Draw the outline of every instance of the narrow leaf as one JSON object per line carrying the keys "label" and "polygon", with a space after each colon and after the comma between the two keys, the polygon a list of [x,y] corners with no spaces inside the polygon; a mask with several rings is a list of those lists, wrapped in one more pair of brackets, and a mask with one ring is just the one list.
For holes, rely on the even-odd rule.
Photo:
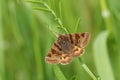
{"label": "narrow leaf", "polygon": [[39,10],[50,12],[51,11],[45,8],[42,8],[38,7],[40,8],[35,7],[35,8],[32,9]]}
{"label": "narrow leaf", "polygon": [[56,64],[53,68],[54,70],[54,72],[57,78],[57,80],[67,80],[64,75],[60,69]]}
{"label": "narrow leaf", "polygon": [[39,1],[32,1],[28,0],[27,2],[33,3],[36,4],[45,4],[43,2]]}
{"label": "narrow leaf", "polygon": [[[0,5],[0,80],[6,80],[4,79],[5,75],[5,69],[4,69],[5,67],[4,64],[5,66],[4,61],[4,54],[3,47],[4,49],[3,42],[3,31],[2,18],[2,5]],[[0,3],[2,4],[1,0]]]}
{"label": "narrow leaf", "polygon": [[110,60],[107,49],[107,44],[106,43],[109,33],[110,32],[105,31],[101,33],[100,33],[97,38],[96,38],[93,46],[94,54],[95,64],[97,68],[99,74],[101,78],[101,80],[115,80],[114,77],[111,65]]}
{"label": "narrow leaf", "polygon": [[74,32],[77,32],[77,30],[80,24],[80,18],[78,18],[78,19],[75,26]]}

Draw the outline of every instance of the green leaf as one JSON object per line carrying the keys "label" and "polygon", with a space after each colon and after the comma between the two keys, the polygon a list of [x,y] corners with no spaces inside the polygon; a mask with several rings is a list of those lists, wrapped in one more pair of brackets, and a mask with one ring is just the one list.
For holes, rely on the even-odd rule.
{"label": "green leaf", "polygon": [[67,80],[64,75],[60,69],[57,65],[54,65],[53,70],[54,68],[54,72],[58,80]]}
{"label": "green leaf", "polygon": [[97,37],[95,40],[93,47],[94,53],[95,64],[97,68],[97,70],[102,80],[115,80],[114,77],[111,65],[110,60],[107,49],[107,44],[106,43],[109,33],[108,31],[103,31],[105,32],[101,32]]}
{"label": "green leaf", "polygon": [[[3,24],[2,19],[2,8],[0,4],[0,80],[6,80],[4,79],[5,75],[5,69],[4,56],[5,58],[3,49],[4,48],[3,39],[3,27],[2,22]],[[0,1],[1,5],[2,3],[2,1]]]}

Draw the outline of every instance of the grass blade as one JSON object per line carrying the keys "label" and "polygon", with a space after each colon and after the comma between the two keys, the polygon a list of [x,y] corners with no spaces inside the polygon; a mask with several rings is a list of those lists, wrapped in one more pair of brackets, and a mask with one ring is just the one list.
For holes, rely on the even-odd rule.
{"label": "grass blade", "polygon": [[28,0],[27,2],[38,4],[43,4],[45,2],[38,1],[34,1]]}
{"label": "grass blade", "polygon": [[100,77],[94,76],[96,75],[92,73],[92,72],[85,63],[84,64],[81,58],[79,58],[79,62],[80,61],[83,68],[91,77],[93,80],[100,80]]}
{"label": "grass blade", "polygon": [[100,33],[97,38],[96,38],[93,46],[94,54],[95,64],[97,68],[99,74],[102,80],[115,80],[114,77],[113,72],[111,67],[111,63],[110,62],[108,53],[107,48],[107,43],[106,45],[107,38],[109,34],[110,33],[106,31],[101,33]]}
{"label": "grass blade", "polygon": [[57,80],[67,80],[64,75],[60,69],[56,64],[53,68],[54,70],[54,72],[57,78]]}
{"label": "grass blade", "polygon": [[80,24],[80,18],[78,18],[78,19],[75,26],[74,32],[77,32],[77,30]]}
{"label": "grass blade", "polygon": [[40,42],[39,35],[38,31],[39,33],[38,28],[35,22],[34,23],[34,18],[33,16],[33,21],[31,20],[32,21],[32,25],[33,37],[33,45],[35,58],[36,63],[37,75],[37,80],[44,80],[44,72],[43,69],[44,71],[43,65],[43,61],[40,49],[40,44],[39,46]]}
{"label": "grass blade", "polygon": [[[0,4],[0,76],[0,80],[4,80],[4,74],[5,76],[4,67],[5,69],[4,64],[4,60],[3,47],[3,31],[2,27],[3,29],[2,24],[2,7],[1,6],[3,5]],[[1,1],[1,0],[0,1],[0,3],[3,3]]]}
{"label": "grass blade", "polygon": [[37,7],[39,8],[36,7],[32,9],[39,10],[49,12],[51,11],[45,8],[41,8]]}

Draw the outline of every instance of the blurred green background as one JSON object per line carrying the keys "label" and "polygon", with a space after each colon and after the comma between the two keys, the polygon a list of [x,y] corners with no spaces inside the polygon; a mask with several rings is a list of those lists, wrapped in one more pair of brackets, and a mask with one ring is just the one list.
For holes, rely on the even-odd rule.
{"label": "blurred green background", "polygon": [[50,50],[52,45],[57,38],[56,38],[55,34],[64,34],[65,32],[63,26],[67,29],[69,33],[90,32],[91,34],[91,39],[89,44],[86,48],[85,54],[81,57],[83,61],[88,67],[95,76],[97,80],[97,77],[100,76],[102,80],[120,80],[120,0],[36,0],[32,1],[22,0],[0,0],[0,80],[93,80],[91,76],[84,69],[78,58],[74,59],[71,64],[65,65],[52,65],[45,62],[45,57]]}

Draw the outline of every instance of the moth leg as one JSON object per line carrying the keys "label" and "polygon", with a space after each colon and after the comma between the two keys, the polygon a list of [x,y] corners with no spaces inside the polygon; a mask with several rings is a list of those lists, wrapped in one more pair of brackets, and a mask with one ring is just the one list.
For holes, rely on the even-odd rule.
{"label": "moth leg", "polygon": [[60,63],[63,65],[67,65],[68,64],[72,61],[72,57],[67,54],[62,54],[61,57]]}
{"label": "moth leg", "polygon": [[72,56],[74,57],[78,57],[84,54],[85,50],[84,49],[77,46],[74,46],[73,51],[71,52],[73,52]]}

